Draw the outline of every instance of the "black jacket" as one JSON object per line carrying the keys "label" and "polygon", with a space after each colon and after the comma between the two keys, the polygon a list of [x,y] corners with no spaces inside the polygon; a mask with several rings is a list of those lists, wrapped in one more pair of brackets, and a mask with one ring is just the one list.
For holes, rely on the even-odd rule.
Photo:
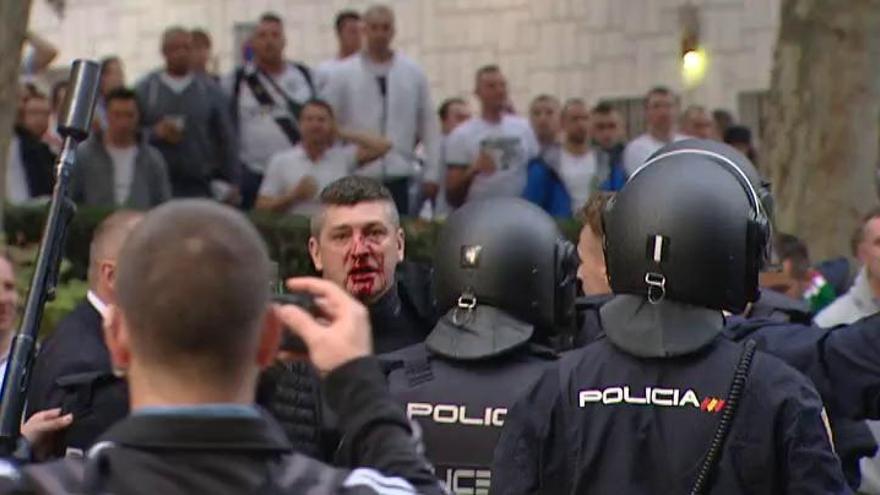
{"label": "black jacket", "polygon": [[114,376],[109,354],[103,339],[102,318],[95,308],[87,301],[83,301],[61,321],[51,336],[44,341],[37,356],[28,392],[26,417],[42,410],[60,407],[66,412],[72,412],[74,416],[73,424],[65,430],[53,454],[63,456],[68,448],[86,450],[105,430],[128,413],[128,396],[126,382]]}
{"label": "black jacket", "polygon": [[56,157],[47,144],[43,143],[40,139],[33,136],[26,130],[19,126],[15,126],[15,132],[19,139],[21,160],[24,169],[30,197],[46,196],[51,194],[54,186],[54,168]]}
{"label": "black jacket", "polygon": [[391,352],[423,342],[436,323],[438,318],[434,304],[431,283],[431,270],[419,264],[410,262],[402,262],[396,270],[396,290],[390,290],[376,302],[368,306],[373,333],[374,351],[377,355]]}
{"label": "black jacket", "polygon": [[[743,348],[719,337],[698,351],[671,358],[640,358],[621,351],[605,337],[562,358],[558,369],[549,370],[511,410],[497,448],[493,472],[493,494],[642,493],[688,493],[718,423],[720,411]],[[754,357],[747,384],[715,474],[713,494],[818,494],[849,493],[837,459],[832,453],[823,420],[821,399],[807,379],[772,356],[758,352]]]}
{"label": "black jacket", "polygon": [[86,461],[66,460],[48,465],[25,467],[20,481],[11,476],[0,479],[0,493],[63,493],[50,485],[60,483],[65,493],[176,494],[305,493],[372,494],[443,493],[427,462],[417,454],[407,418],[387,393],[379,366],[373,358],[363,358],[345,365],[328,376],[326,386],[329,401],[340,414],[340,423],[346,435],[342,450],[352,464],[360,467],[352,471],[339,470],[293,452],[277,424],[268,417],[228,415],[136,414],[119,423],[102,436],[100,446],[90,452]]}
{"label": "black jacket", "polygon": [[490,469],[493,453],[508,411],[515,401],[540,375],[544,370],[556,363],[557,354],[547,348],[527,344],[509,353],[482,360],[453,360],[430,352],[423,343],[385,356],[380,356],[389,372],[389,387],[392,393],[406,408],[410,419],[417,420],[421,428],[428,458],[436,466],[438,478],[445,482],[452,493],[472,493],[489,488],[491,481]]}

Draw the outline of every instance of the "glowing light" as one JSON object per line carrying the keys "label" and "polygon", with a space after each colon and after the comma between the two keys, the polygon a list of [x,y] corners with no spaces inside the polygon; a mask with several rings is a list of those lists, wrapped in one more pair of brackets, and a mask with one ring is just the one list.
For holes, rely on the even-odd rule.
{"label": "glowing light", "polygon": [[682,76],[686,85],[691,86],[699,84],[705,77],[708,65],[708,58],[705,51],[701,48],[694,50],[690,50],[685,53],[682,58]]}

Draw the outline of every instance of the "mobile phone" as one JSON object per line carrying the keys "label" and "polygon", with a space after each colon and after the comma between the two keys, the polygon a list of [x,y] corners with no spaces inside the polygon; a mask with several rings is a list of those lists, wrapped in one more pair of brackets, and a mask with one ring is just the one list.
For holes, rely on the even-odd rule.
{"label": "mobile phone", "polygon": [[[303,292],[287,292],[280,274],[280,269],[278,263],[272,262],[272,277],[270,281],[271,298],[274,303],[282,305],[295,305],[315,316],[321,312],[315,303],[314,298],[311,294]],[[286,351],[298,353],[308,353],[306,343],[290,329],[285,327],[282,334],[282,338],[280,349]]]}
{"label": "mobile phone", "polygon": [[[319,311],[313,297],[307,293],[298,292],[296,293],[283,293],[272,295],[272,301],[277,304],[286,305],[295,305],[305,310],[313,315],[317,315]],[[304,341],[289,328],[285,327],[282,336],[280,347],[281,350],[298,353],[307,353],[308,349]]]}

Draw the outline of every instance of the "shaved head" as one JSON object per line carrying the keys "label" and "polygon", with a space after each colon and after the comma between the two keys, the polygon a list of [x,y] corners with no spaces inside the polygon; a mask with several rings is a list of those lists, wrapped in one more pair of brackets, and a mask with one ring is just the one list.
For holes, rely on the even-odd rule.
{"label": "shaved head", "polygon": [[389,7],[385,5],[373,5],[366,10],[363,16],[364,21],[368,21],[374,19],[381,19],[385,20],[389,19],[393,21],[394,19],[394,15],[393,10]]}
{"label": "shaved head", "polygon": [[149,366],[171,373],[179,371],[184,376],[209,377],[217,383],[235,379],[253,364],[253,356],[259,344],[261,324],[268,305],[270,273],[270,263],[266,247],[256,230],[245,216],[233,209],[205,200],[183,200],[169,202],[151,211],[130,235],[120,254],[116,289],[119,309],[130,333],[132,354]]}
{"label": "shaved head", "polygon": [[97,281],[99,264],[104,261],[115,261],[118,257],[119,253],[126,238],[143,217],[143,213],[131,210],[118,210],[103,220],[94,231],[90,246],[88,279],[92,287]]}

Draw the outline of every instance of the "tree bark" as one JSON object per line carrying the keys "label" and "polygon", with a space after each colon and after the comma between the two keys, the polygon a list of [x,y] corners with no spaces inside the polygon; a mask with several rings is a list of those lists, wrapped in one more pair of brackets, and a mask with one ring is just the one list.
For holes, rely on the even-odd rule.
{"label": "tree bark", "polygon": [[0,232],[3,232],[3,211],[6,194],[6,173],[8,153],[8,149],[18,106],[18,94],[20,66],[22,47],[28,23],[31,0],[0,0]]}
{"label": "tree bark", "polygon": [[776,202],[775,222],[778,230],[796,234],[809,244],[813,260],[850,254],[849,241],[862,216],[878,202],[874,176],[878,165],[880,102],[880,0],[783,0],[778,42],[776,48],[765,130],[762,142],[762,170],[771,180]]}

